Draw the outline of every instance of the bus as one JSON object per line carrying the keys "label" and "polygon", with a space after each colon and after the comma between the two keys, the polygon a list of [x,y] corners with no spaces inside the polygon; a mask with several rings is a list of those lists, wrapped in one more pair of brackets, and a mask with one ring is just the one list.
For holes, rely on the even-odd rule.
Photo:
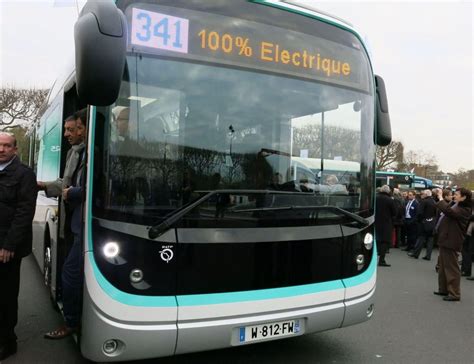
{"label": "bus", "polygon": [[[88,128],[82,237],[84,258],[82,320],[79,341],[83,357],[101,362],[143,359],[265,342],[354,325],[370,319],[374,313],[377,255],[374,240],[375,145],[387,145],[392,138],[384,80],[374,73],[363,39],[351,25],[294,1],[193,0],[88,1],[75,24],[75,62],[55,84],[36,129],[35,166],[40,181],[62,176],[68,146],[62,136],[62,121],[79,108],[88,107]],[[60,273],[69,242],[58,239],[59,202],[40,194],[35,219],[34,252],[55,303],[61,302]],[[330,186],[304,190],[291,172],[292,158],[303,156],[324,160],[337,159],[357,163],[357,188],[349,196]]]}
{"label": "bus", "polygon": [[430,189],[434,187],[432,180],[422,177],[418,176],[413,173],[409,172],[403,172],[381,171],[376,171],[376,186],[380,187],[383,185],[388,185],[393,188],[397,188],[402,190],[406,190],[410,189],[419,190]]}
{"label": "bus", "polygon": [[358,180],[358,173],[360,173],[360,162],[355,161],[337,160],[333,160],[327,159],[322,161],[318,158],[312,158],[292,157],[297,162],[303,165],[311,170],[319,181],[324,181],[325,176],[332,175],[336,176],[341,183],[350,184],[351,179],[354,180]]}
{"label": "bus", "polygon": [[430,189],[437,186],[435,186],[433,185],[433,181],[430,179],[418,176],[415,176],[413,181],[412,186],[414,189],[422,190],[426,189]]}
{"label": "bus", "polygon": [[376,171],[376,186],[379,187],[383,185],[388,185],[393,188],[397,188],[403,190],[408,190],[414,188],[415,174],[410,172],[403,172],[381,171]]}

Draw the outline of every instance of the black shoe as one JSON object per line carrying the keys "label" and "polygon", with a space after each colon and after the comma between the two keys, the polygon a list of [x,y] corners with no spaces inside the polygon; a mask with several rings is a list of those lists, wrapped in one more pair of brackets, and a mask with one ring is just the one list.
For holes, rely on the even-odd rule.
{"label": "black shoe", "polygon": [[449,296],[443,297],[444,302],[445,301],[453,302],[456,301],[460,301],[460,298],[458,298],[448,295]]}
{"label": "black shoe", "polygon": [[448,293],[441,292],[437,291],[434,291],[433,294],[441,296],[448,296]]}
{"label": "black shoe", "polygon": [[385,262],[380,262],[379,261],[378,266],[386,267],[390,267],[391,265]]}
{"label": "black shoe", "polygon": [[431,259],[431,258],[424,256],[426,257],[421,258],[424,260],[430,261]]}
{"label": "black shoe", "polygon": [[14,354],[17,352],[17,345],[16,341],[9,344],[0,346],[0,361],[5,359]]}
{"label": "black shoe", "polygon": [[470,277],[465,278],[468,280],[474,281],[474,276],[472,276]]}
{"label": "black shoe", "polygon": [[419,257],[412,252],[408,252],[407,255],[415,259],[419,259],[417,258]]}

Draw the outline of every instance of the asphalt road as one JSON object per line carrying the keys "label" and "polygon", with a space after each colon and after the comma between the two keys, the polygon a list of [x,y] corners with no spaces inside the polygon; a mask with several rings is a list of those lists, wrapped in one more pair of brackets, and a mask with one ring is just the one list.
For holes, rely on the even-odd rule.
{"label": "asphalt road", "polygon": [[[431,293],[437,288],[437,276],[434,271],[434,261],[414,260],[395,248],[386,259],[393,267],[379,268],[376,296],[376,312],[371,320],[361,325],[290,339],[229,349],[144,361],[139,363],[164,363],[168,364],[189,363],[224,363],[228,364],[245,363],[443,363],[474,363],[474,281],[461,280],[462,302],[446,302]],[[49,341],[42,338],[44,332],[54,328],[62,322],[60,315],[53,310],[36,264],[31,256],[23,261],[20,301],[19,323],[17,329],[19,340],[19,353],[3,362],[10,364],[19,363],[88,363],[81,356],[72,338],[59,341]]]}

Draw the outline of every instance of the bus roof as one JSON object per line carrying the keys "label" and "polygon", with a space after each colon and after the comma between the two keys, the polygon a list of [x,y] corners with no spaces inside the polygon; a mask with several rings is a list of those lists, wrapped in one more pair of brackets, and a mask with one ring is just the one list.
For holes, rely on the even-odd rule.
{"label": "bus roof", "polygon": [[403,176],[407,175],[411,176],[415,176],[415,174],[410,172],[396,172],[380,171],[376,171],[376,174],[379,175],[403,175]]}
{"label": "bus roof", "polygon": [[307,1],[295,0],[264,0],[260,2],[272,5],[285,9],[319,17],[319,18],[323,18],[339,25],[343,25],[350,28],[354,29],[354,26],[349,22],[341,18],[321,10],[316,6],[312,4]]}

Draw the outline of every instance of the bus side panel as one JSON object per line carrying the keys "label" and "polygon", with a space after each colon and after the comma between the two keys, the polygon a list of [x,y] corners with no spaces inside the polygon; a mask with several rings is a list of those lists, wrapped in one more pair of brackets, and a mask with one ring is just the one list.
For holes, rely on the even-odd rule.
{"label": "bus side panel", "polygon": [[37,262],[42,273],[44,269],[44,237],[46,228],[47,220],[46,222],[49,206],[45,202],[46,199],[40,194],[37,199],[36,211],[34,216],[32,225],[33,231],[33,237],[32,252]]}
{"label": "bus side panel", "polygon": [[51,297],[56,298],[57,260],[57,229],[58,229],[56,216],[57,210],[57,200],[45,197],[41,192],[37,198],[37,202],[35,214],[33,221],[33,242],[32,246],[33,250],[33,254],[43,275],[45,274],[45,249],[47,248],[46,244],[48,243],[51,250],[51,281],[48,283],[51,285],[50,290]]}

